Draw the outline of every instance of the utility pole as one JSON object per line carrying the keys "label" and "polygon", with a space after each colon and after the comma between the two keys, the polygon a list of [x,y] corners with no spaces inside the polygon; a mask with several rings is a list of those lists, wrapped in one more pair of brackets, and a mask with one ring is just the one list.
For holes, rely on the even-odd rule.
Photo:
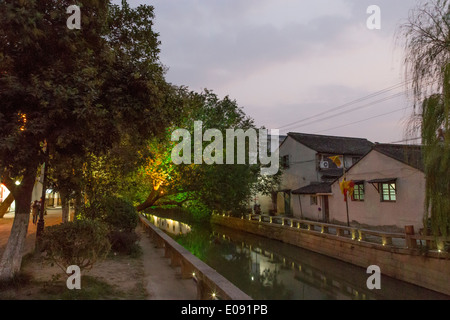
{"label": "utility pole", "polygon": [[[345,196],[346,209],[347,219],[347,226],[350,227],[349,219],[349,215],[348,200],[348,191],[347,191],[344,196]],[[344,160],[343,167],[344,179],[346,182],[346,175],[345,162]]]}

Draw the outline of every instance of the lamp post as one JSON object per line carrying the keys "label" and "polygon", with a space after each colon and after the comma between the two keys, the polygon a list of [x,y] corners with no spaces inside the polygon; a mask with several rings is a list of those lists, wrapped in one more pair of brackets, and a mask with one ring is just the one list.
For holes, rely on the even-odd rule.
{"label": "lamp post", "polygon": [[45,225],[44,216],[45,209],[46,191],[47,180],[48,164],[49,149],[47,144],[46,143],[44,147],[45,149],[45,157],[47,162],[44,162],[43,167],[44,165],[44,171],[43,175],[42,188],[41,205],[38,223],[37,222],[36,239],[36,248],[39,248],[40,244],[41,237],[44,230]]}

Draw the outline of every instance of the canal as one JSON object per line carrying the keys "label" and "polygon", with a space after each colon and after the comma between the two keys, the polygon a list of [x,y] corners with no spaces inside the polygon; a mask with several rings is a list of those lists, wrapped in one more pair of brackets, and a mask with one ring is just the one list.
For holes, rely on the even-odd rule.
{"label": "canal", "polygon": [[382,275],[381,280],[381,289],[368,290],[366,283],[369,276],[365,269],[285,243],[224,227],[207,223],[199,224],[191,222],[184,223],[172,219],[160,217],[153,215],[147,215],[147,219],[170,235],[193,254],[210,266],[255,300],[377,300],[450,299],[448,296]]}

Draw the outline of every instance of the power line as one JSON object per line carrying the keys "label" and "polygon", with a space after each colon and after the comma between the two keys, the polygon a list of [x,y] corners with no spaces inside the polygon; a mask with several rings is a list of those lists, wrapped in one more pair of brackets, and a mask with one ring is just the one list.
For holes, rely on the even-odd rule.
{"label": "power line", "polygon": [[[322,121],[342,115],[346,114],[350,112],[363,109],[388,100],[402,96],[406,93],[404,92],[399,92],[401,93],[394,94],[390,96],[377,100],[362,106],[358,106],[354,108],[335,114],[319,119],[310,122],[303,125],[301,127],[306,126]],[[287,131],[291,130],[297,127],[293,127],[289,129],[284,129],[281,131]]]}
{"label": "power line", "polygon": [[410,138],[398,141],[390,142],[390,144],[400,143],[405,142],[417,140],[422,139],[422,137],[418,137],[414,138]]}
{"label": "power line", "polygon": [[398,109],[385,113],[374,116],[356,121],[342,125],[327,129],[315,132],[315,133],[319,133],[328,131],[344,127],[355,124],[373,119],[387,115],[395,113],[399,111],[405,110],[412,107],[406,107]]}
{"label": "power line", "polygon": [[279,129],[292,126],[301,122],[307,121],[333,111],[339,110],[352,105],[374,97],[382,94],[396,89],[407,84],[407,83],[411,82],[411,80],[407,80],[387,88],[381,90],[363,97],[333,108],[327,110],[312,116],[293,122],[279,127]]}

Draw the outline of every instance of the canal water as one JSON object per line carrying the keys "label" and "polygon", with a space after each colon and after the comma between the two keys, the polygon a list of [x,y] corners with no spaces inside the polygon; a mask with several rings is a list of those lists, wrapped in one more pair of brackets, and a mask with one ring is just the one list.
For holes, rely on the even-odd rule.
{"label": "canal water", "polygon": [[171,219],[163,218],[152,215],[147,215],[147,219],[170,235],[193,254],[210,266],[255,300],[377,300],[450,299],[448,296],[382,275],[381,276],[381,289],[375,289],[371,290],[367,288],[367,281],[371,274],[366,273],[366,269],[362,268],[288,244],[217,225],[184,223]]}

